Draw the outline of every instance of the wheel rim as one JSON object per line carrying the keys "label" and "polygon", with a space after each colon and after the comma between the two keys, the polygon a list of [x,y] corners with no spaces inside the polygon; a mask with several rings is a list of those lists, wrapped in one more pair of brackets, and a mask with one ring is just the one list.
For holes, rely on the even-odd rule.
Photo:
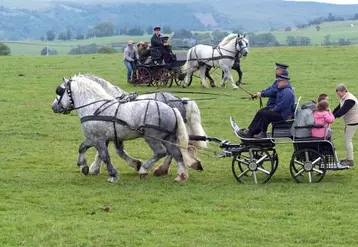
{"label": "wheel rim", "polygon": [[171,77],[169,70],[165,68],[160,68],[155,74],[155,80],[156,86],[160,87],[163,86],[167,86],[168,83]]}
{"label": "wheel rim", "polygon": [[150,84],[152,81],[151,73],[148,69],[144,67],[140,67],[135,70],[135,74],[136,78],[132,81],[136,84]]}
{"label": "wheel rim", "polygon": [[243,183],[252,183],[256,184],[261,183],[265,183],[271,178],[275,171],[277,167],[278,163],[278,159],[275,160],[275,151],[271,154],[267,151],[252,151],[251,154],[248,152],[242,152],[234,156],[232,164],[232,171],[235,178],[238,182]]}
{"label": "wheel rim", "polygon": [[317,183],[321,181],[324,177],[326,172],[326,167],[327,165],[324,156],[315,150],[311,149],[304,149],[295,152],[292,156],[290,164],[290,173],[294,180],[298,183]]}

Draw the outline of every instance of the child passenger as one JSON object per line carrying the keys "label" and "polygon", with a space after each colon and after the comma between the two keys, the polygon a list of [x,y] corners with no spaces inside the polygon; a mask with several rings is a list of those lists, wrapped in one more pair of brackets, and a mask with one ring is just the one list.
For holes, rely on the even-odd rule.
{"label": "child passenger", "polygon": [[315,128],[311,129],[311,135],[312,137],[321,138],[325,138],[330,139],[331,137],[329,131],[328,133],[328,128],[330,124],[334,122],[334,117],[332,113],[330,112],[329,107],[328,101],[324,100],[323,100],[318,103],[317,108],[313,113],[316,126],[317,125],[322,125],[325,127],[323,128]]}

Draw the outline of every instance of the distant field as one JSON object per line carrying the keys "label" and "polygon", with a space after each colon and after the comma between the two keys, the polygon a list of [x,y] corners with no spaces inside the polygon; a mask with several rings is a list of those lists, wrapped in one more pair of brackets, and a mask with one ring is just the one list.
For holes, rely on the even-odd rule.
{"label": "distant field", "polygon": [[[144,35],[142,36],[118,36],[98,38],[87,39],[81,40],[61,41],[55,40],[57,41],[47,42],[49,48],[53,48],[57,50],[59,54],[67,54],[71,49],[80,45],[88,45],[94,43],[98,45],[109,45],[113,43],[125,43],[131,40],[138,42],[142,40],[145,41],[149,41],[152,35]],[[39,55],[42,49],[46,47],[46,43],[39,40],[28,40],[30,41],[12,42],[2,42],[10,47],[12,54],[17,55]]]}
{"label": "distant field", "polygon": [[[322,45],[325,35],[331,35],[331,41],[337,41],[342,38],[351,40],[352,43],[358,43],[358,21],[344,21],[342,22],[336,22],[324,23],[319,26],[321,27],[320,31],[316,31],[316,26],[312,26],[304,29],[295,29],[290,32],[286,32],[283,30],[273,32],[277,39],[281,44],[285,44],[288,36],[303,36],[310,37],[312,44],[316,45]],[[351,27],[350,24],[354,24],[354,27]]]}
{"label": "distant field", "polygon": [[[331,35],[331,41],[335,42],[342,38],[344,39],[348,39],[354,44],[358,44],[358,21],[345,21],[341,22],[337,22],[325,23],[320,25],[321,29],[317,31],[315,25],[304,29],[297,29],[293,28],[293,31],[288,32],[281,30],[273,32],[279,42],[284,45],[286,44],[287,36],[305,36],[311,38],[311,43],[314,45],[322,45],[325,35]],[[129,40],[133,40],[136,42],[143,40],[149,42],[151,35],[145,35],[143,36],[118,36],[80,40],[62,41],[58,41],[48,42],[49,48],[53,48],[57,50],[59,54],[66,54],[73,48],[79,45],[87,45],[95,42],[98,45],[109,45],[113,43],[125,43]],[[41,49],[46,46],[46,43],[38,40],[31,40],[33,41],[10,42],[5,42],[10,48],[13,55],[36,55],[40,54]],[[355,26],[351,28],[350,23]]]}

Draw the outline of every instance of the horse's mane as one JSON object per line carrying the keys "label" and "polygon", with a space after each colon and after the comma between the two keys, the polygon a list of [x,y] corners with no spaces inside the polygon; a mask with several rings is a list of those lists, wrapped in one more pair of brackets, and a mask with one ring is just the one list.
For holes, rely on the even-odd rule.
{"label": "horse's mane", "polygon": [[224,46],[228,44],[231,40],[238,37],[237,34],[230,34],[224,38],[219,44],[218,46]]}
{"label": "horse's mane", "polygon": [[105,89],[98,83],[83,75],[76,75],[70,78],[73,84],[70,84],[74,86],[75,86],[80,94],[88,92],[92,94],[97,95],[104,99],[114,99],[114,97],[107,93]]}
{"label": "horse's mane", "polygon": [[112,94],[114,91],[117,95],[119,93],[126,94],[126,92],[119,87],[112,84],[108,81],[98,76],[91,74],[79,74],[76,76],[80,77],[84,77],[91,80],[96,82],[102,86],[105,90],[105,91],[113,96]]}

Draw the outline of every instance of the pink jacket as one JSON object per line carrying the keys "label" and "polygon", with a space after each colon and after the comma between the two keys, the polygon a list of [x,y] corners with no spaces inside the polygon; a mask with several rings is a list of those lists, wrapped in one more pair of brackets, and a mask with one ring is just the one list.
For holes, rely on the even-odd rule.
{"label": "pink jacket", "polygon": [[326,137],[327,133],[327,129],[329,124],[333,123],[335,118],[334,117],[332,113],[328,111],[314,111],[313,113],[315,121],[315,124],[323,125],[326,127],[324,128],[315,128],[311,129],[311,133],[312,137],[316,137],[321,138]]}

